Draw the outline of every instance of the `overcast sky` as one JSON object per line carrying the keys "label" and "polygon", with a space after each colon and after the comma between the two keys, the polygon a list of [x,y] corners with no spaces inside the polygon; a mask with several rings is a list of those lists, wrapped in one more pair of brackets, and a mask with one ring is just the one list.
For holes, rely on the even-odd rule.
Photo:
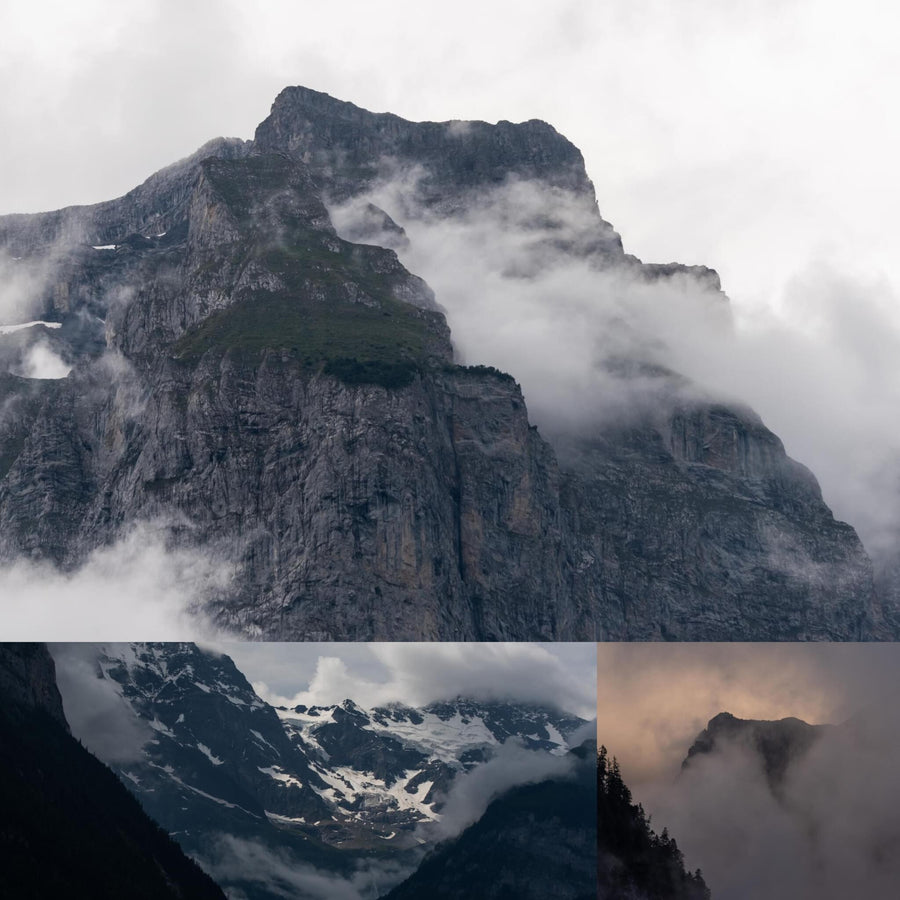
{"label": "overcast sky", "polygon": [[509,699],[530,700],[556,706],[587,718],[594,718],[596,651],[594,643],[363,643],[239,643],[219,642],[207,645],[230,656],[262,697],[276,704],[335,704],[349,698],[365,707],[393,701],[417,705],[461,695],[485,699]]}
{"label": "overcast sky", "polygon": [[98,200],[122,193],[159,168],[220,134],[249,137],[282,86],[301,83],[378,111],[389,110],[413,119],[547,119],[582,149],[605,216],[622,232],[628,249],[649,260],[708,264],[721,270],[733,298],[762,300],[812,260],[823,256],[894,277],[898,183],[893,172],[900,145],[896,108],[900,74],[895,49],[900,12],[874,0],[755,0],[733,5],[709,0],[536,0],[438,5],[396,0],[380,5],[356,0],[326,4],[289,0],[241,4],[233,0],[150,0],[139,5],[86,0],[75,5],[47,0],[7,0],[0,9],[0,132],[0,211],[27,211]]}
{"label": "overcast sky", "polygon": [[598,644],[598,739],[620,760],[625,778],[634,786],[650,780],[673,778],[694,739],[716,713],[727,711],[740,718],[770,720],[793,716],[813,724],[837,724],[865,710],[894,710],[900,676],[900,644],[760,643],[703,644],[693,643]]}

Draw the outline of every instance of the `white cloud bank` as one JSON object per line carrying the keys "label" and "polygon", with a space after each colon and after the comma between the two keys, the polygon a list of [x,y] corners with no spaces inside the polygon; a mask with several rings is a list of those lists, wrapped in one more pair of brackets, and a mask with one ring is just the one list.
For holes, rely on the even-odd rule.
{"label": "white cloud bank", "polygon": [[[900,545],[900,422],[894,414],[900,403],[900,296],[886,279],[852,265],[842,254],[816,260],[791,278],[777,307],[755,307],[727,301],[702,277],[688,270],[667,279],[648,280],[628,265],[601,266],[576,251],[603,229],[583,199],[535,184],[513,181],[483,193],[463,214],[443,219],[413,201],[422,169],[390,173],[390,161],[385,161],[386,179],[365,196],[332,209],[337,228],[352,229],[369,201],[386,210],[407,231],[412,244],[398,252],[409,269],[424,277],[445,309],[461,362],[492,365],[511,373],[522,385],[531,418],[546,436],[586,429],[642,411],[665,408],[694,395],[753,407],[784,442],[788,453],[812,469],[837,517],[854,524],[871,553],[886,554]],[[622,360],[661,366],[687,377],[695,386],[649,375],[622,377],[616,366]]]}
{"label": "white cloud bank", "polygon": [[165,529],[144,525],[137,526],[115,544],[95,550],[81,568],[67,573],[50,564],[22,560],[0,567],[0,619],[5,640],[95,641],[200,639],[217,633],[202,614],[202,604],[228,585],[233,571],[227,563],[201,551],[167,547]]}
{"label": "white cloud bank", "polygon": [[[486,700],[527,700],[558,707],[586,717],[593,717],[595,705],[594,665],[595,651],[593,644],[566,645],[565,651],[530,643],[375,643],[364,645],[380,666],[373,668],[348,662],[356,648],[339,644],[319,649],[315,670],[306,689],[288,697],[272,691],[263,680],[253,680],[253,687],[262,698],[276,705],[333,705],[349,698],[366,708],[397,701],[419,706],[435,701],[463,696]],[[221,643],[216,646],[226,653],[230,652],[227,644]],[[287,645],[280,645],[287,658],[291,654]],[[279,653],[279,645],[271,645],[274,654]]]}

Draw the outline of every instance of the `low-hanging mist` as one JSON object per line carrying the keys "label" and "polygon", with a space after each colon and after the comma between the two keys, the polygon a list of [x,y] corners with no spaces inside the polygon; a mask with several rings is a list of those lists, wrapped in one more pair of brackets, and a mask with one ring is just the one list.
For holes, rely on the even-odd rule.
{"label": "low-hanging mist", "polygon": [[[414,199],[427,172],[419,168],[392,174],[367,195],[331,208],[337,229],[354,231],[370,202],[382,208],[406,230],[410,243],[398,242],[394,231],[370,232],[370,239],[396,248],[404,264],[429,282],[446,311],[458,357],[463,363],[492,365],[509,372],[522,384],[531,417],[546,435],[584,429],[697,397],[751,405],[783,440],[789,453],[813,469],[836,516],[854,524],[870,552],[880,557],[896,547],[900,516],[900,432],[892,413],[900,399],[900,380],[894,363],[900,350],[900,318],[891,285],[836,259],[798,263],[797,274],[768,306],[731,307],[704,271],[687,267],[668,277],[647,279],[631,258],[610,253],[600,262],[591,241],[612,240],[590,199],[537,183],[512,180],[471,200],[462,211],[430,208]],[[660,378],[659,366],[685,377]]]}
{"label": "low-hanging mist", "polygon": [[900,813],[896,801],[900,787],[895,750],[900,733],[900,723],[894,709],[871,709],[823,733],[809,751],[790,762],[783,781],[775,791],[764,775],[761,757],[739,744],[725,743],[706,758],[696,757],[675,782],[646,789],[640,798],[656,821],[668,827],[691,862],[702,867],[715,897],[721,900],[751,900],[763,896],[776,900],[840,900],[849,896],[889,897],[900,879],[900,861],[895,850],[900,846]]}
{"label": "low-hanging mist", "polygon": [[70,572],[47,562],[33,562],[23,558],[0,566],[0,608],[5,625],[4,638],[22,640],[119,640],[139,634],[146,639],[167,640],[217,636],[220,632],[204,615],[203,605],[226,588],[233,574],[231,565],[216,552],[172,546],[169,526],[161,523],[138,523],[113,544],[94,550],[83,564]]}
{"label": "low-hanging mist", "polygon": [[[848,896],[887,897],[900,876],[895,849],[900,841],[900,814],[896,802],[899,785],[895,763],[900,720],[894,707],[894,688],[900,667],[896,645],[636,645],[600,647],[598,674],[598,737],[621,762],[623,776],[659,831],[667,827],[683,852],[688,868],[701,868],[716,900],[749,900],[763,896],[779,900],[834,900]],[[680,766],[695,739],[712,717],[726,710],[741,719],[776,720],[793,716],[813,724],[834,723],[835,727],[819,732],[809,749],[792,751],[782,780],[774,781],[765,772],[762,755],[749,744],[736,739],[717,740],[713,752],[695,754],[683,772]]]}

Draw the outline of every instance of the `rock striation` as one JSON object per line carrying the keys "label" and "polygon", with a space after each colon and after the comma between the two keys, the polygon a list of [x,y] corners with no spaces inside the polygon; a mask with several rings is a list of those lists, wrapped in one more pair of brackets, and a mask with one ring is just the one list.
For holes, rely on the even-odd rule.
{"label": "rock striation", "polygon": [[[530,185],[544,200],[508,224],[518,234],[540,234],[528,247],[523,281],[563,257],[579,260],[593,272],[624,272],[651,285],[689,279],[708,300],[713,316],[728,308],[715,273],[702,267],[649,266],[624,253],[617,233],[601,218],[580,152],[546,123],[415,123],[365,110],[304,88],[287,88],[250,142],[219,139],[115,201],[42,215],[0,217],[0,245],[34,288],[29,316],[60,324],[55,350],[75,367],[65,380],[33,380],[9,372],[0,381],[0,557],[47,559],[70,569],[141,521],[166,523],[173,542],[226,560],[235,576],[203,601],[208,616],[240,634],[278,639],[687,639],[863,639],[895,636],[894,621],[876,597],[870,562],[852,528],[833,519],[810,472],[788,458],[781,443],[751,411],[680,389],[678,376],[635,359],[617,361],[618,375],[635,384],[651,370],[649,400],[629,419],[541,436],[531,424],[515,379],[490,367],[458,366],[439,298],[398,260],[410,224],[427,217],[462,223],[488,191],[508,183]],[[373,185],[414,169],[416,174],[389,213],[368,199]],[[332,221],[336,203],[360,213],[339,233]]]}

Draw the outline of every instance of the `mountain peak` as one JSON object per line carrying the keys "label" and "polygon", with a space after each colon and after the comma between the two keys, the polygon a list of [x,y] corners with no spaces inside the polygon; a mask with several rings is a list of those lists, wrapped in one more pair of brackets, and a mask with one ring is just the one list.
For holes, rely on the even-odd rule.
{"label": "mountain peak", "polygon": [[741,719],[728,712],[722,712],[713,717],[692,744],[682,765],[682,770],[688,769],[706,755],[718,752],[727,752],[729,748],[740,747],[757,755],[770,785],[775,789],[781,784],[792,762],[806,754],[823,733],[833,726],[827,725],[813,725],[795,717],[787,717],[777,720],[763,720]]}
{"label": "mountain peak", "polygon": [[412,122],[391,113],[374,113],[356,105],[301,86],[287,87],[277,97],[268,116],[257,128],[253,144],[259,152],[282,151],[306,161],[329,195],[342,200],[361,192],[388,169],[395,171],[423,168],[427,173],[420,184],[419,199],[428,205],[455,202],[454,193],[504,183],[512,177],[531,180],[593,197],[593,188],[585,170],[583,157],[579,149],[544,121],[533,119],[523,123],[470,121]]}

